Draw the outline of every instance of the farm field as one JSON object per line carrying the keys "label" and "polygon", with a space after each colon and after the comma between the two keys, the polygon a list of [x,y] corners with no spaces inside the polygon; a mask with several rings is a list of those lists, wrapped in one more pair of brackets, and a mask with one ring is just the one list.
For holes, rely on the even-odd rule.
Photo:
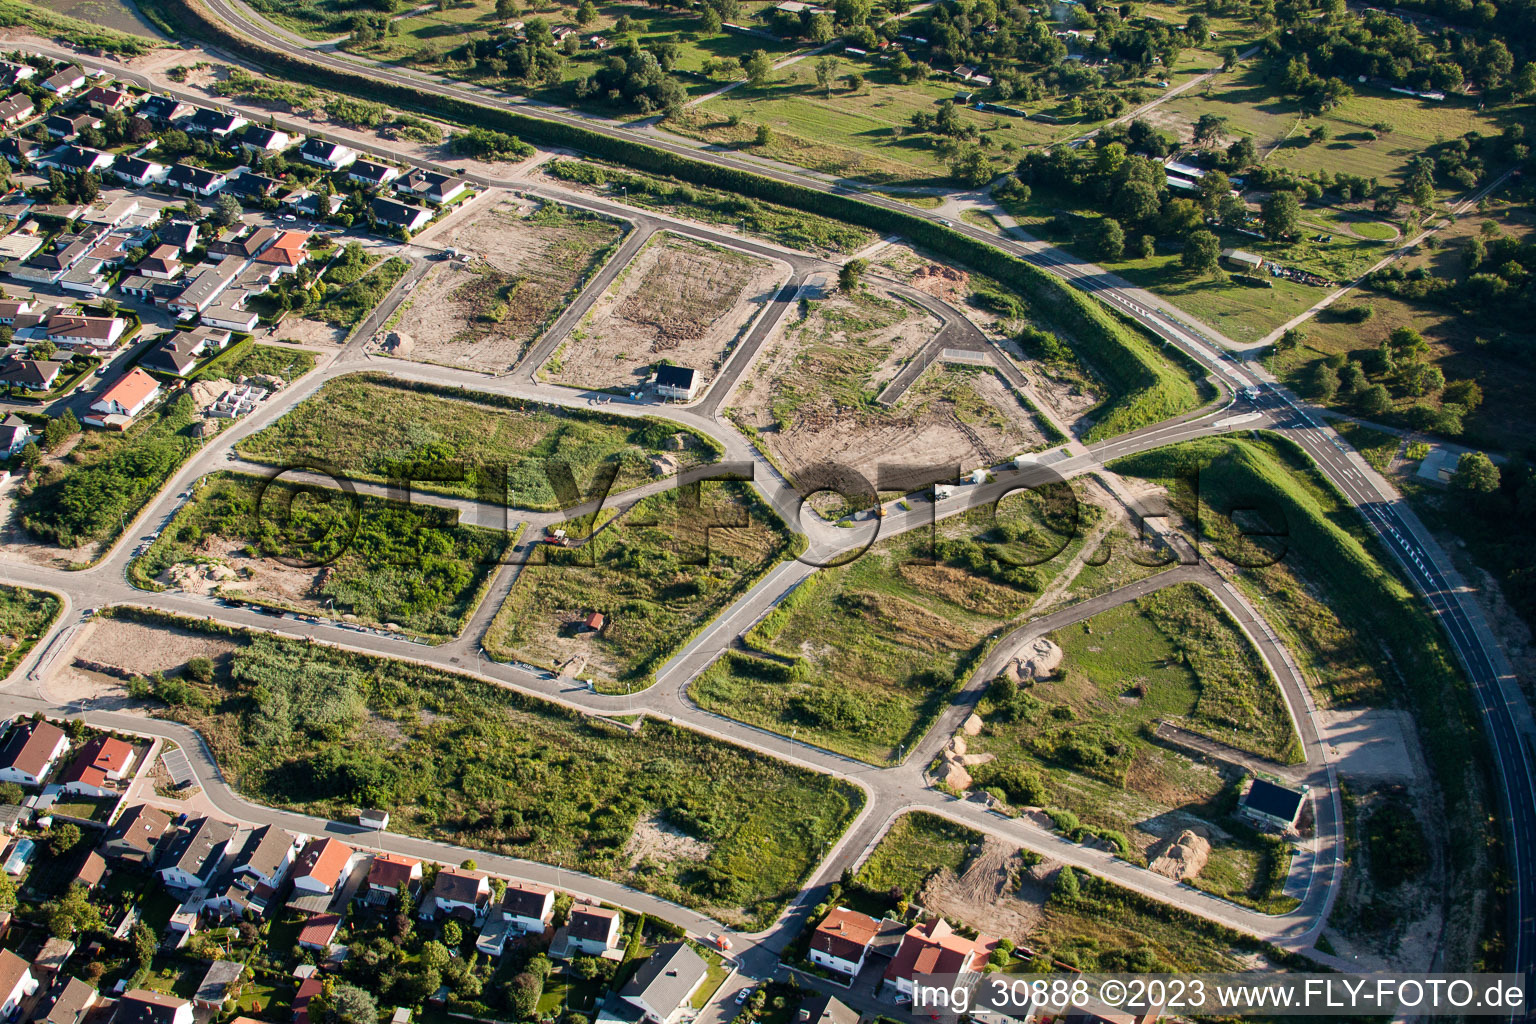
{"label": "farm field", "polygon": [[547,467],[556,462],[568,465],[583,495],[602,464],[617,464],[614,493],[653,479],[653,459],[664,458],[680,468],[710,461],[718,454],[711,440],[658,420],[605,417],[600,414],[402,382],[380,375],[361,374],[333,379],[279,420],[237,444],[237,454],[251,461],[286,466],[309,458],[360,479],[387,482],[394,467],[403,464],[465,464],[463,479],[417,480],[412,487],[455,496],[508,500],[517,507],[542,512],[581,503],[556,495]]}
{"label": "farm field", "polygon": [[879,404],[874,399],[940,328],[933,316],[889,291],[873,286],[852,296],[838,292],[808,305],[805,316],[786,323],[769,342],[733,397],[732,419],[751,434],[790,479],[819,462],[837,462],[874,479],[878,462],[920,464],[951,462],[970,468],[994,465],[1019,452],[1039,448],[1046,440],[1031,411],[992,370],[934,364],[893,407]]}
{"label": "farm field", "polygon": [[[979,711],[986,724],[980,735],[967,738],[972,782],[1013,806],[1063,809],[1118,842],[1129,856],[1150,861],[1185,828],[1193,828],[1212,844],[1210,866],[1191,882],[1239,902],[1268,907],[1278,901],[1275,886],[1284,876],[1284,855],[1234,816],[1240,775],[1227,776],[1147,737],[1163,721],[1280,763],[1299,760],[1300,753],[1280,691],[1255,649],[1209,593],[1194,584],[1177,584],[1046,636],[1060,652],[1060,665],[1043,671],[1011,670],[993,684]],[[1276,873],[1260,870],[1279,857]]]}
{"label": "farm field", "polygon": [[354,500],[339,491],[281,484],[266,486],[262,478],[222,472],[207,478],[147,551],[134,562],[129,572],[139,586],[169,587],[192,593],[215,593],[260,604],[399,629],[441,641],[458,634],[510,541],[503,533],[457,525],[454,511],[417,503],[406,504],[360,495]]}
{"label": "farm field", "polygon": [[[630,884],[752,930],[766,927],[801,886],[825,840],[836,840],[863,801],[856,787],[653,719],[633,732],[494,685],[429,668],[196,622],[117,608],[116,615],[186,630],[213,632],[227,647],[209,684],[172,672],[184,684],[182,701],[156,712],[199,729],[234,788],[251,800],[333,819],[356,814],[356,807],[390,806],[393,831],[554,864]],[[90,655],[108,664],[127,652],[117,649]]]}
{"label": "farm field", "polygon": [[[1053,578],[1073,561],[1086,520],[1097,519],[1098,509],[1084,505],[1076,517],[1058,503],[1063,493],[1038,491],[1007,498],[992,521],[989,507],[944,520],[938,526],[939,541],[930,553],[925,536],[906,535],[881,542],[847,565],[819,571],[796,589],[759,625],[744,635],[748,651],[730,652],[689,685],[690,698],[710,710],[875,764],[893,763],[926,732],[954,689],[967,679],[1000,628],[1022,615]],[[938,565],[923,565],[921,558],[937,556]]]}
{"label": "farm field", "polygon": [[664,232],[652,238],[601,297],[541,371],[543,380],[580,388],[634,390],[662,360],[699,371],[701,395],[758,311],[773,297],[786,276],[784,267],[725,248]]}
{"label": "farm field", "polygon": [[433,267],[415,288],[391,329],[396,338],[386,350],[397,357],[487,372],[503,372],[511,368],[575,294],[578,288],[609,256],[625,230],[617,222],[550,204],[504,198],[450,229],[437,241],[476,255],[472,262],[445,261]]}
{"label": "farm field", "polygon": [[[701,483],[698,506],[686,508],[677,489],[647,498],[603,525],[584,546],[571,549],[540,547],[520,574],[485,638],[485,650],[494,657],[541,665],[567,676],[594,679],[601,689],[627,691],[648,685],[656,669],[699,628],[710,621],[791,550],[791,533],[747,485],[722,481]],[[596,630],[584,623],[594,611],[605,618]]]}

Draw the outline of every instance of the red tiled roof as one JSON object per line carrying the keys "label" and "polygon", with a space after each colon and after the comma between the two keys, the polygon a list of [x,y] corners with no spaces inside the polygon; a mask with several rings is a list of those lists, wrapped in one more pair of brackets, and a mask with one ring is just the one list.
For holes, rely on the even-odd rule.
{"label": "red tiled roof", "polygon": [[352,848],[333,838],[313,840],[304,847],[299,857],[294,874],[295,878],[312,878],[328,889],[334,888],[353,852]]}
{"label": "red tiled roof", "polygon": [[104,403],[115,402],[126,409],[133,409],[154,393],[159,386],[158,382],[144,370],[136,367],[99,396],[98,402]]}
{"label": "red tiled roof", "polygon": [[414,870],[420,863],[418,859],[387,853],[377,854],[371,864],[367,881],[369,885],[394,890],[401,884],[410,882]]}
{"label": "red tiled roof", "polygon": [[811,941],[811,948],[842,960],[856,962],[861,959],[867,946],[879,930],[879,922],[867,915],[840,907],[833,909],[816,928]]}
{"label": "red tiled roof", "polygon": [[289,230],[282,233],[258,258],[258,262],[274,263],[285,266],[299,266],[305,259],[304,249],[309,237],[305,232]]}
{"label": "red tiled roof", "polygon": [[28,775],[39,776],[47,766],[49,759],[65,735],[62,730],[48,722],[35,722],[19,725],[0,753],[0,767],[16,768]]}
{"label": "red tiled roof", "polygon": [[959,935],[942,919],[935,920],[909,929],[885,974],[886,979],[911,979],[918,974],[957,974],[968,971],[981,972],[991,951],[997,945],[997,940],[981,934],[974,940]]}
{"label": "red tiled roof", "polygon": [[328,945],[335,936],[341,922],[340,916],[333,914],[321,914],[310,918],[301,930],[297,941],[302,945],[321,947]]}
{"label": "red tiled roof", "polygon": [[80,782],[95,787],[101,787],[107,782],[109,773],[122,773],[133,754],[133,746],[116,738],[98,736],[90,740],[81,750],[76,758],[60,777],[62,783]]}

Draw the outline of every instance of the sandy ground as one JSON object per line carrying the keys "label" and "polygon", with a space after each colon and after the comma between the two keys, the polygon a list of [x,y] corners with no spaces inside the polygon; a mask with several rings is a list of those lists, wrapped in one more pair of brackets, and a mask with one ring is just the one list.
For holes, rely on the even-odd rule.
{"label": "sandy ground", "polygon": [[930,878],[916,898],[917,903],[931,912],[950,918],[956,918],[991,935],[1007,937],[1021,944],[1042,917],[1045,892],[1033,893],[1025,882],[1028,873],[1019,855],[1019,847],[988,835],[979,850],[964,866],[960,876],[945,868]]}
{"label": "sandy ground", "polygon": [[699,370],[704,384],[711,381],[746,327],[789,275],[786,266],[668,233],[654,236],[589,312],[543,371],[544,380],[587,388],[631,388],[640,384],[658,359]]}
{"label": "sandy ground", "polygon": [[[24,484],[17,479],[0,486],[0,553],[6,557],[31,564],[56,568],[66,568],[74,564],[84,564],[94,561],[100,553],[100,544],[93,542],[73,548],[63,548],[38,540],[22,526],[20,505]],[[84,435],[82,434],[67,442],[56,451],[43,455],[37,472],[64,460]]]}
{"label": "sandy ground", "polygon": [[307,568],[291,567],[269,558],[252,558],[245,554],[248,543],[244,539],[210,536],[203,539],[196,550],[200,560],[178,563],[162,573],[156,582],[190,593],[204,596],[225,593],[292,607],[303,611],[321,613],[325,608],[316,595],[325,581],[329,567]]}
{"label": "sandy ground", "polygon": [[[903,319],[884,327],[851,335],[842,325],[857,322],[861,310],[845,297],[835,294],[818,304],[807,319],[786,324],[768,343],[734,401],[737,420],[758,431],[758,439],[791,477],[818,463],[829,462],[855,469],[874,480],[878,463],[918,465],[956,463],[968,468],[993,464],[1043,442],[1032,415],[994,374],[934,367],[914,384],[895,408],[885,409],[866,399],[855,404],[853,395],[874,396],[938,330],[937,320],[908,305]],[[799,402],[782,429],[776,423],[775,408],[788,396]],[[892,294],[875,287],[875,294],[888,301]]]}
{"label": "sandy ground", "polygon": [[[434,244],[458,248],[472,255],[470,262],[445,261],[435,265],[417,285],[392,330],[401,341],[390,353],[398,357],[490,372],[501,372],[512,368],[587,271],[587,261],[569,259],[569,254],[583,244],[577,239],[583,230],[566,226],[536,224],[527,219],[538,207],[531,201],[507,197],[434,235]],[[619,238],[620,227],[612,227],[613,239]]]}
{"label": "sandy ground", "polygon": [[148,675],[154,672],[177,670],[193,657],[221,658],[239,646],[230,639],[161,626],[151,626],[119,619],[95,618],[81,628],[66,663],[62,660],[46,685],[46,698],[58,703],[69,703],[82,700],[127,700],[125,680],[79,667],[76,660],[112,666],[131,674]]}
{"label": "sandy ground", "polygon": [[657,814],[653,812],[640,817],[625,850],[625,855],[630,869],[634,869],[648,859],[663,863],[679,860],[702,862],[712,853],[712,846],[685,833],[668,823]]}
{"label": "sandy ground", "polygon": [[1382,782],[1409,783],[1428,779],[1428,772],[1419,749],[1413,721],[1410,712],[1384,709],[1356,710],[1320,710],[1318,718],[1323,739],[1338,764],[1338,771],[1347,781],[1361,786]]}

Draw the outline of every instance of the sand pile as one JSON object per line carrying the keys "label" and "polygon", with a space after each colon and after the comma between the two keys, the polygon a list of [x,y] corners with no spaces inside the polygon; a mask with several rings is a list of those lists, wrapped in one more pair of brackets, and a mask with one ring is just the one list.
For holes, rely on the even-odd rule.
{"label": "sand pile", "polygon": [[1153,847],[1149,854],[1161,847],[1161,852],[1149,857],[1149,869],[1168,878],[1181,881],[1196,877],[1207,863],[1211,849],[1208,839],[1187,828],[1172,840],[1166,840]]}

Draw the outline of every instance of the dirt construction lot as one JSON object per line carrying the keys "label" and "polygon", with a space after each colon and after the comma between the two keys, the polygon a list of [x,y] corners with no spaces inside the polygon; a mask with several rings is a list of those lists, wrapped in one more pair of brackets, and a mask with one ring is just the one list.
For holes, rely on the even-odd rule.
{"label": "dirt construction lot", "polygon": [[909,359],[915,357],[940,326],[932,316],[876,285],[851,296],[839,293],[813,304],[804,318],[792,321],[772,339],[737,393],[734,414],[738,422],[754,430],[777,462],[791,477],[813,464],[831,462],[856,469],[873,480],[877,464],[906,461],[915,463],[954,462],[968,468],[992,464],[1045,443],[1032,414],[991,370],[937,364],[924,374],[892,409],[874,403],[875,396]]}
{"label": "dirt construction lot", "polygon": [[542,375],[551,382],[586,388],[632,388],[642,382],[656,361],[665,358],[678,365],[695,368],[706,382],[714,377],[734,342],[787,276],[787,268],[721,247],[662,232],[650,240],[547,364]]}
{"label": "dirt construction lot", "polygon": [[554,205],[509,198],[452,227],[434,242],[469,254],[468,262],[446,261],[437,265],[420,281],[391,332],[396,337],[386,350],[398,357],[496,373],[510,369],[572,296],[574,290],[611,251],[624,232],[620,223]]}

